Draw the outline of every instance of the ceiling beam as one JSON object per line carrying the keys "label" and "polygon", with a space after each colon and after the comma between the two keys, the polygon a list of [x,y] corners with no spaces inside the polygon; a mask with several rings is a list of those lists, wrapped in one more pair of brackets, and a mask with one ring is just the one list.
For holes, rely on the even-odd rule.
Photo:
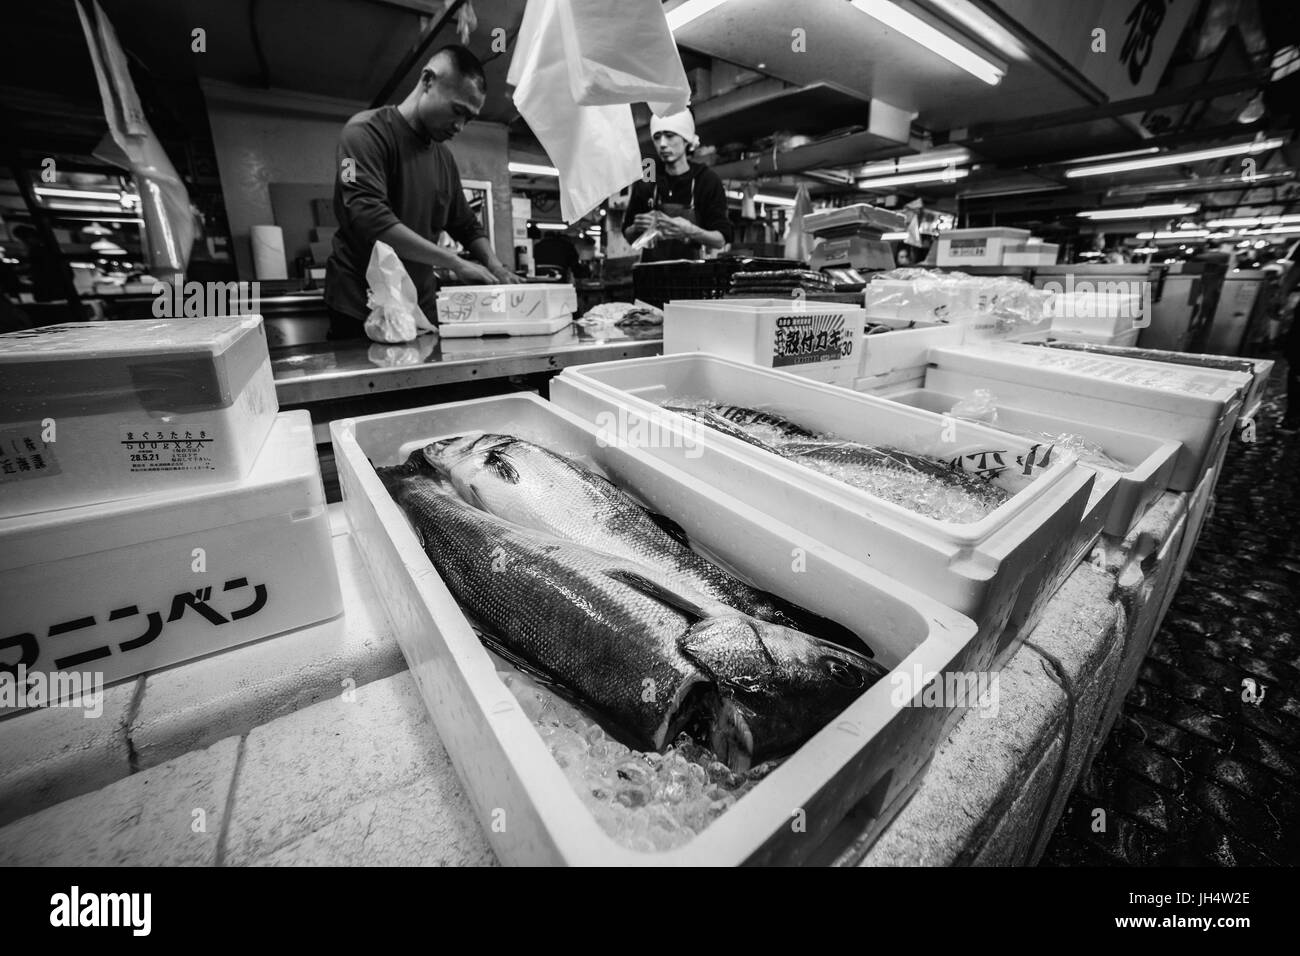
{"label": "ceiling beam", "polygon": [[411,49],[403,58],[370,105],[373,109],[387,104],[398,87],[414,67],[421,63],[433,41],[444,25],[450,22],[467,0],[452,0],[443,13],[429,24]]}

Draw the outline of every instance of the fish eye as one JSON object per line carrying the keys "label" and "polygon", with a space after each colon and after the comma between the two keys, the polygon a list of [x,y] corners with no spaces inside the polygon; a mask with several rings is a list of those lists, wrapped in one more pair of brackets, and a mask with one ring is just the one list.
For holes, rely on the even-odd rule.
{"label": "fish eye", "polygon": [[865,684],[864,675],[857,669],[838,658],[828,656],[820,658],[831,678],[840,685],[849,688],[858,688]]}

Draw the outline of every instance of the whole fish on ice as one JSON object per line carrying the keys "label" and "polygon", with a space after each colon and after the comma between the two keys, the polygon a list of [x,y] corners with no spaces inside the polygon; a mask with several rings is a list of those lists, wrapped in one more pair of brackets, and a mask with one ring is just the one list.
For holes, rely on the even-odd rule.
{"label": "whole fish on ice", "polygon": [[418,451],[405,465],[376,469],[390,494],[408,516],[431,562],[456,599],[481,627],[483,643],[595,713],[609,732],[636,748],[661,751],[683,730],[707,745],[735,771],[786,754],[800,746],[886,672],[875,661],[803,633],[752,618],[687,589],[646,566],[508,522],[461,501],[447,482],[429,475]]}
{"label": "whole fish on ice", "polygon": [[674,526],[671,532],[611,481],[544,447],[513,436],[494,434],[473,434],[435,442],[424,448],[424,458],[437,472],[448,477],[465,500],[498,517],[652,567],[674,581],[748,615],[825,638],[866,653],[871,653],[852,631],[777,596],[748,585],[689,548],[682,530]]}

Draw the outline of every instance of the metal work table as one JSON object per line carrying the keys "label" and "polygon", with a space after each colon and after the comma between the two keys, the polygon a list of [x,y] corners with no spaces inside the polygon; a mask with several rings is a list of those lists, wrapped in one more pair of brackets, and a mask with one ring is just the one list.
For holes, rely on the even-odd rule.
{"label": "metal work table", "polygon": [[387,392],[528,375],[554,373],[568,366],[661,354],[662,334],[659,328],[630,334],[618,328],[593,332],[574,325],[551,335],[452,339],[423,334],[413,343],[386,345],[363,340],[320,342],[272,349],[272,363],[278,398],[282,407],[301,406],[324,401],[350,399]]}

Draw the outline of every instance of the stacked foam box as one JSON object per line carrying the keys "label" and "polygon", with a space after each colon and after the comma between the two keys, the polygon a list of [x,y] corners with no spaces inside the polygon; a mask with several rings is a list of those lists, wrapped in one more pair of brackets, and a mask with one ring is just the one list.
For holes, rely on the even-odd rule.
{"label": "stacked foam box", "polygon": [[441,289],[436,300],[440,335],[445,338],[497,335],[529,335],[552,334],[570,325],[577,307],[576,289],[570,284],[528,283],[509,285],[454,286]]}
{"label": "stacked foam box", "polygon": [[74,687],[69,672],[81,672],[80,686],[106,684],[338,615],[341,601],[310,421],[306,411],[279,414],[261,317],[243,316],[56,325],[0,336],[0,681],[41,674],[52,686]]}

